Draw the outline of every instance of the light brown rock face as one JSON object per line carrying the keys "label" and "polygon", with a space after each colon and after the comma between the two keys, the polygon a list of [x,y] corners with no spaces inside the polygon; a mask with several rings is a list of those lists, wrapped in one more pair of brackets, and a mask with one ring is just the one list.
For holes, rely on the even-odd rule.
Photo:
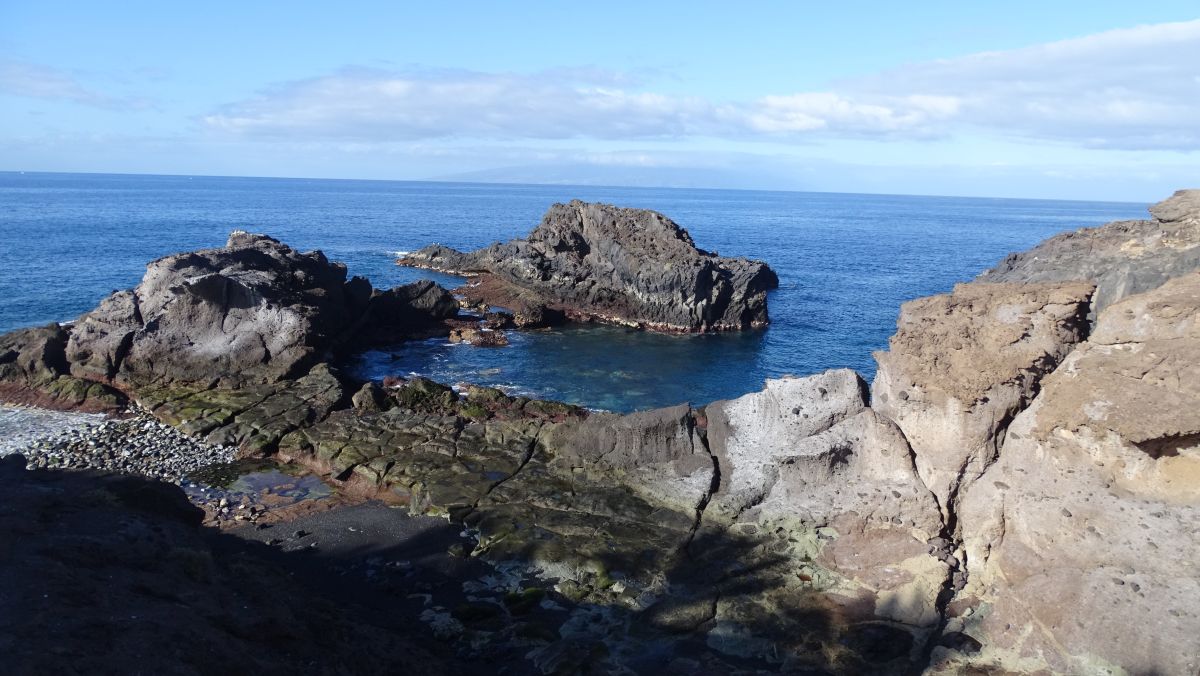
{"label": "light brown rock face", "polygon": [[995,458],[1009,421],[1035,395],[1041,376],[1053,369],[1086,334],[1088,303],[1093,287],[1087,283],[1005,284],[959,284],[952,293],[915,300],[902,306],[897,332],[890,340],[889,351],[876,353],[878,369],[873,385],[873,408],[897,423],[911,445],[920,477],[936,496],[944,513],[949,514],[955,494],[981,474]]}
{"label": "light brown rock face", "polygon": [[976,605],[971,617],[951,619],[984,645],[983,652],[970,659],[950,653],[934,655],[951,673],[965,662],[1029,671],[1044,669],[1057,673],[1195,674],[1200,670],[1200,352],[1200,274],[1192,274],[1110,306],[1099,315],[1094,333],[1048,377],[1034,403],[1014,420],[997,462],[964,494],[959,512],[970,577],[963,603]]}
{"label": "light brown rock face", "polygon": [[674,506],[687,510],[699,509],[708,499],[715,469],[714,462],[696,428],[693,411],[687,404],[624,415],[603,413],[590,416],[588,420],[573,426],[564,426],[556,430],[549,443],[557,449],[556,467],[575,473],[583,472],[624,484]]}

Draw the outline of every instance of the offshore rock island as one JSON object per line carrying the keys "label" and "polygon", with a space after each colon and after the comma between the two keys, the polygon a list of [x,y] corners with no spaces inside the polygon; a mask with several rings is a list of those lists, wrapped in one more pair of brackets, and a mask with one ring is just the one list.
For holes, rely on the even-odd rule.
{"label": "offshore rock island", "polygon": [[576,201],[553,205],[526,239],[499,244],[465,254],[437,244],[403,256],[399,264],[472,277],[471,282],[458,290],[470,305],[505,307],[513,312],[518,326],[546,326],[567,320],[615,323],[664,332],[734,331],[761,328],[769,323],[766,291],[778,287],[778,276],[763,262],[724,257],[698,249],[687,231],[658,212]]}
{"label": "offshore rock island", "polygon": [[[137,633],[166,623],[166,610],[186,616],[192,650],[288,671],[324,659],[354,671],[401,667],[434,673],[895,674],[1192,674],[1200,664],[1200,191],[1182,191],[1151,209],[1153,220],[1115,223],[1056,237],[952,292],[905,303],[872,385],[849,369],[770,380],[761,391],[728,400],[615,415],[468,385],[455,388],[416,377],[359,382],[340,368],[345,355],[375,343],[491,328],[458,314],[458,304],[506,307],[524,327],[565,319],[618,322],[675,332],[752,329],[767,324],[766,292],[778,282],[766,264],[703,253],[680,227],[657,213],[575,202],[554,206],[528,238],[466,254],[431,246],[401,262],[473,276],[461,299],[427,281],[381,292],[318,253],[300,253],[266,236],[234,233],[225,247],[155,260],[138,288],[115,293],[73,324],[21,330],[0,337],[0,398],[50,407],[147,413],[205,445],[306,468],[337,490],[339,501],[313,515],[256,506],[208,505],[202,515],[172,485],[81,471],[64,478],[46,467],[114,469],[104,452],[65,459],[63,448],[34,449],[0,466],[0,488],[13,499],[0,505],[0,559],[26,562],[0,586],[6,604],[30,614],[50,589],[73,621],[67,628],[40,635],[6,615],[0,629],[19,639],[2,645],[28,671],[53,670],[104,644],[102,614],[86,603],[101,588]],[[452,524],[365,554],[338,545],[349,513],[370,513],[374,523]],[[160,643],[134,652],[142,669],[177,669],[180,658]],[[302,593],[336,601],[296,608]],[[202,534],[201,521],[222,527],[219,540]],[[72,495],[100,505],[84,515]],[[22,509],[37,511],[36,528],[19,517]]]}

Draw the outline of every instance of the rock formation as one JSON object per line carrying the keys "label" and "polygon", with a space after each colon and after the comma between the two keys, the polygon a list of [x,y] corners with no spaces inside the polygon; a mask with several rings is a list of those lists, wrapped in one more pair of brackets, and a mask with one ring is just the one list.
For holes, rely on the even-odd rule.
{"label": "rock formation", "polygon": [[873,387],[873,408],[898,424],[913,448],[917,470],[947,515],[960,489],[976,479],[995,458],[1009,422],[1037,393],[1040,378],[1052,370],[1086,334],[1088,303],[1094,288],[1087,282],[1029,284],[961,284],[948,294],[915,300],[904,304],[888,351],[876,353],[878,368]]}
{"label": "rock formation", "polygon": [[151,262],[141,283],[134,289],[115,292],[73,324],[21,330],[0,337],[0,396],[4,401],[111,410],[123,405],[126,391],[141,391],[169,385],[197,389],[288,385],[330,356],[331,351],[449,330],[441,322],[457,314],[457,303],[447,291],[427,280],[385,291],[376,290],[363,278],[347,279],[345,265],[330,262],[319,252],[300,253],[268,236],[234,232],[225,247],[170,256]]}
{"label": "rock formation", "polygon": [[[1109,306],[1099,314],[1094,332],[1044,381],[1041,394],[1013,422],[998,459],[966,494],[960,509],[970,582],[960,603],[977,611],[953,620],[985,646],[974,664],[1048,669],[1057,673],[1196,673],[1200,659],[1200,493],[1200,273],[1192,273]],[[951,666],[962,662],[948,657]]]}
{"label": "rock formation", "polygon": [[152,262],[137,289],[115,293],[75,324],[65,351],[73,376],[137,385],[167,382],[214,383],[231,386],[254,383],[270,383],[302,375],[351,331],[369,332],[449,317],[457,311],[447,293],[428,284],[376,293],[364,278],[346,279],[345,265],[329,262],[321,252],[300,253],[269,237],[236,231],[223,248],[173,255]]}
{"label": "rock formation", "polygon": [[[880,354],[873,406],[898,422],[913,448],[916,466],[941,501],[949,544],[964,580],[945,601],[940,638],[930,654],[934,673],[1195,673],[1200,665],[1200,572],[1195,567],[1200,499],[1200,332],[1200,273],[1196,272],[1200,217],[1195,191],[1183,191],[1150,209],[1156,221],[1119,222],[1050,239],[1028,253],[1010,257],[1001,267],[978,282],[957,287],[953,294],[907,303],[889,352]],[[1078,279],[1100,285],[1089,305],[1085,285],[1040,281]]]}
{"label": "rock formation", "polygon": [[552,323],[558,318],[626,324],[659,331],[678,332],[741,330],[764,327],[768,322],[766,291],[779,285],[776,275],[764,262],[722,257],[698,249],[684,229],[657,212],[576,201],[553,205],[526,239],[495,245],[466,254],[436,244],[401,258],[401,264],[472,276],[472,282],[459,290],[469,303],[502,306],[514,311],[518,324],[530,326]]}
{"label": "rock formation", "polygon": [[1151,207],[1152,220],[1113,222],[1098,228],[1086,228],[1052,237],[1026,252],[1012,254],[995,267],[981,274],[978,280],[990,282],[1032,282],[1078,280],[1092,281],[1097,285],[1093,314],[1129,295],[1151,290],[1172,278],[1200,268],[1200,190],[1179,190],[1170,198]]}
{"label": "rock formation", "polygon": [[[192,435],[308,464],[349,487],[458,523],[479,542],[471,555],[551,582],[555,594],[586,607],[528,653],[540,671],[551,672],[570,654],[573,669],[726,673],[739,668],[815,673],[1195,673],[1200,666],[1200,366],[1200,272],[1188,268],[1200,223],[1194,192],[1184,192],[1151,209],[1156,221],[1116,224],[1051,240],[1038,247],[1049,260],[1088,242],[1096,258],[1058,270],[1031,255],[1011,258],[1008,273],[1054,278],[998,281],[999,273],[905,305],[871,390],[848,369],[769,381],[762,391],[696,408],[684,405],[618,416],[471,387],[462,392],[422,379],[349,383],[323,355],[347,339],[337,328],[361,332],[398,316],[390,332],[448,314],[453,302],[431,285],[378,295],[311,254],[298,254],[272,240],[246,237],[229,248],[159,260],[138,289],[113,295],[75,327],[29,329],[0,337],[0,379],[9,387],[111,389],[81,378],[110,378],[155,415]],[[532,238],[470,254],[428,249],[421,260],[480,273],[481,285],[530,300],[517,314],[584,311],[544,299],[539,285],[509,281],[523,265],[543,283],[607,264],[608,280],[633,271],[643,219],[691,240],[662,217],[574,203],[554,209]],[[517,640],[483,631],[460,639],[470,655],[483,642]],[[622,238],[595,236],[596,223],[623,224]],[[204,345],[247,345],[243,353],[210,355]],[[720,260],[698,253],[697,269],[721,270]],[[648,269],[661,278],[666,260],[654,257]],[[649,301],[661,320],[673,311]]]}

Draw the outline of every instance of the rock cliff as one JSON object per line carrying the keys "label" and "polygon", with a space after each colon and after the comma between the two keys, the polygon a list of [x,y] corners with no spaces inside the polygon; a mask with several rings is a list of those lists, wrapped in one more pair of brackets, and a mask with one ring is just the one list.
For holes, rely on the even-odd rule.
{"label": "rock cliff", "polygon": [[[872,406],[898,423],[912,446],[916,468],[939,499],[961,581],[945,599],[940,638],[932,648],[929,665],[933,673],[991,672],[1021,673],[1190,674],[1200,669],[1200,571],[1195,567],[1200,496],[1200,369],[1200,272],[1196,272],[1200,239],[1200,206],[1196,191],[1183,191],[1150,209],[1155,221],[1121,222],[1055,237],[949,294],[906,304],[888,352],[880,353]],[[1090,282],[1098,285],[1089,302]]]}
{"label": "rock cliff", "polygon": [[682,332],[742,330],[765,327],[768,321],[766,292],[779,284],[776,274],[764,263],[738,258],[721,257],[697,248],[687,231],[657,212],[576,201],[553,205],[526,239],[515,240],[464,254],[436,244],[400,258],[401,264],[472,276],[472,282],[459,290],[470,303],[502,306],[513,310],[520,325],[549,324],[560,318],[628,324],[652,330]]}

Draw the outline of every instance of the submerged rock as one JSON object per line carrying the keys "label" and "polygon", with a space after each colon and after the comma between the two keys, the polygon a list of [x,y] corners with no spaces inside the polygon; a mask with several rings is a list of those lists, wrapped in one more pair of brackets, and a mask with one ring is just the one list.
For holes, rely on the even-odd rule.
{"label": "submerged rock", "polygon": [[460,290],[470,303],[502,306],[514,311],[518,325],[543,325],[562,318],[633,325],[652,330],[679,332],[742,330],[762,327],[768,324],[766,292],[778,285],[777,276],[766,264],[745,259],[721,257],[697,248],[687,232],[665,216],[652,211],[573,201],[552,206],[527,238],[464,253],[435,244],[400,259],[401,264],[472,276],[473,282]]}

